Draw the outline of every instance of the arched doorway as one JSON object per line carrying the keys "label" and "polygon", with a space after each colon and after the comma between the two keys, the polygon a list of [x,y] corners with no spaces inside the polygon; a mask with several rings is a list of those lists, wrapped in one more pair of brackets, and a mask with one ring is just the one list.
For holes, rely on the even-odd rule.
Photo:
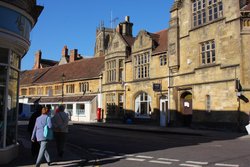
{"label": "arched doorway", "polygon": [[190,126],[192,122],[192,116],[193,112],[192,107],[192,94],[189,92],[184,92],[183,94],[182,92],[181,99],[181,112],[183,116],[183,120],[182,122],[184,126]]}
{"label": "arched doorway", "polygon": [[162,96],[160,99],[160,126],[165,127],[167,124],[167,119],[169,119],[168,116],[169,116],[168,113],[168,97],[166,96]]}

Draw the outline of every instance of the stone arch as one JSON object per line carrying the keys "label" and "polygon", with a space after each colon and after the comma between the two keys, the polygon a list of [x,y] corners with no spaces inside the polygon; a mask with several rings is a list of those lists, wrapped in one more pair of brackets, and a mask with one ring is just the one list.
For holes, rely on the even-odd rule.
{"label": "stone arch", "polygon": [[190,126],[192,122],[193,109],[192,106],[192,93],[188,91],[186,91],[182,93],[180,97],[180,101],[181,101],[180,105],[181,113],[183,117],[183,118],[182,122],[184,126]]}

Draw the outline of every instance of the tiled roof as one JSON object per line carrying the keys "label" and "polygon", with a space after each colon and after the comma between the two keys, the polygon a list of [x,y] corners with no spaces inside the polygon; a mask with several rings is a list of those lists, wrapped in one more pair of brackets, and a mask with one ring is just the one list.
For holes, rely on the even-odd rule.
{"label": "tiled roof", "polygon": [[63,102],[74,102],[87,101],[91,101],[97,96],[73,96],[69,97],[63,97],[64,98],[62,99],[62,97],[46,97],[33,98],[29,98],[28,103],[59,103],[63,101],[62,100],[64,101]]}
{"label": "tiled roof", "polygon": [[[94,58],[86,58],[70,63],[67,64],[44,68],[43,69],[31,70],[25,71],[21,73],[21,77],[20,86],[33,83],[34,84],[48,83],[52,82],[53,83],[62,81],[62,74],[66,75],[65,76],[65,81],[84,79],[89,79],[99,77],[99,76],[102,71],[104,67],[104,57],[98,57]],[[34,79],[30,78],[35,78],[35,81]]]}
{"label": "tiled roof", "polygon": [[49,68],[44,68],[40,69],[30,70],[23,71],[21,72],[20,77],[20,85],[30,85],[34,83],[35,82],[49,70],[51,69]]}
{"label": "tiled roof", "polygon": [[51,60],[45,59],[41,59],[40,63],[42,67],[43,68],[53,66],[59,63],[58,62],[58,61]]}
{"label": "tiled roof", "polygon": [[132,46],[135,40],[135,38],[130,36],[123,36],[125,35],[122,36],[123,38],[127,43],[130,47]]}
{"label": "tiled roof", "polygon": [[166,29],[155,33],[154,36],[152,33],[151,35],[154,40],[158,43],[158,46],[153,50],[153,54],[159,53],[161,52],[165,52],[167,51],[168,41],[168,30]]}
{"label": "tiled roof", "polygon": [[244,6],[241,10],[242,11],[250,11],[250,2]]}

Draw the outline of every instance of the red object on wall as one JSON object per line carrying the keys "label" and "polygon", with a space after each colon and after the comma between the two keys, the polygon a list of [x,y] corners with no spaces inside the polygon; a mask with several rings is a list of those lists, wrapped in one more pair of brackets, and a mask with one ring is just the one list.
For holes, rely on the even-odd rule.
{"label": "red object on wall", "polygon": [[97,108],[97,121],[101,121],[101,108]]}

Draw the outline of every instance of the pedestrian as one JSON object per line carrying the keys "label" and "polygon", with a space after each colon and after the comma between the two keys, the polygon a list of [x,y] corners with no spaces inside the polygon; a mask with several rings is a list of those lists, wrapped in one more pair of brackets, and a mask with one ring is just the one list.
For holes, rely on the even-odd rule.
{"label": "pedestrian", "polygon": [[31,138],[32,143],[33,142],[36,140],[39,142],[40,146],[39,153],[36,162],[36,167],[40,167],[43,157],[44,156],[49,166],[51,165],[50,155],[49,154],[47,148],[48,141],[44,136],[44,128],[46,124],[47,124],[49,128],[52,128],[51,118],[48,115],[48,109],[45,107],[43,107],[41,113],[42,115],[37,118],[35,124]]}
{"label": "pedestrian", "polygon": [[[31,138],[32,134],[35,124],[37,117],[39,117],[41,115],[42,107],[41,105],[37,105],[35,111],[31,116],[29,120],[28,129],[29,134],[30,132],[30,136]],[[33,157],[37,158],[39,152],[40,146],[39,142],[35,139],[34,142],[31,142],[31,153]]]}
{"label": "pedestrian", "polygon": [[64,151],[64,147],[66,140],[66,136],[68,132],[68,123],[69,121],[68,114],[64,112],[65,108],[63,105],[60,105],[58,108],[58,113],[57,111],[52,119],[52,122],[54,134],[55,139],[57,147],[57,153],[59,157],[63,157]]}

